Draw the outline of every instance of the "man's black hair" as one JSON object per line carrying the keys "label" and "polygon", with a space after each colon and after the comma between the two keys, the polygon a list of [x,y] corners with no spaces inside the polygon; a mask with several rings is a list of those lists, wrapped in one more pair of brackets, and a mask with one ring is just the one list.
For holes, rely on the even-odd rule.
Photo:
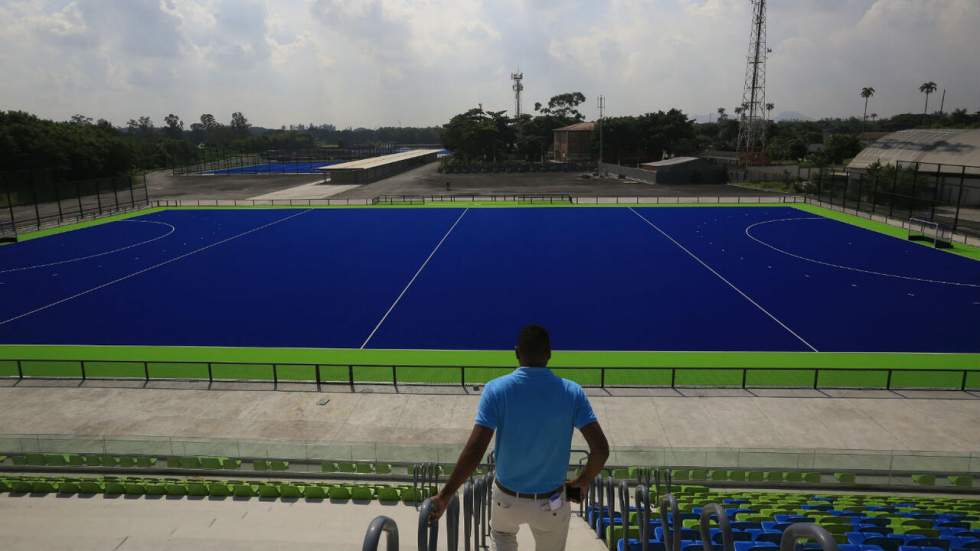
{"label": "man's black hair", "polygon": [[546,329],[538,325],[531,324],[523,328],[519,334],[516,348],[518,356],[524,360],[528,364],[528,367],[545,367],[550,358],[551,348],[549,335]]}

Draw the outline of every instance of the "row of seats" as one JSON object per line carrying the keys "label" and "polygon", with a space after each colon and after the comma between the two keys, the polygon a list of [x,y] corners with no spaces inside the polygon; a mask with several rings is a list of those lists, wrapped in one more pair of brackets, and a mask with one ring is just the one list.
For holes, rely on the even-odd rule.
{"label": "row of seats", "polygon": [[[32,453],[12,456],[12,464],[20,466],[72,467],[100,467],[145,468],[158,466],[159,461],[157,457],[137,455],[85,454],[63,453]],[[172,456],[166,458],[166,467],[174,469],[241,470],[243,463],[243,459],[217,456]],[[379,464],[364,462],[323,462],[320,471],[330,473],[389,474],[393,471],[391,464]],[[259,471],[289,471],[289,461],[279,460],[256,459],[250,461],[253,469]],[[6,460],[6,456],[0,456],[0,465]]]}
{"label": "row of seats", "polygon": [[[784,530],[794,523],[816,523],[828,531],[844,551],[921,551],[925,548],[941,551],[980,549],[980,499],[848,494],[812,494],[769,492],[753,492],[712,490],[702,486],[675,486],[672,490],[677,502],[680,521],[681,551],[700,551],[703,546],[701,533],[697,529],[702,509],[709,503],[722,504],[731,523],[734,551],[763,551],[777,546]],[[607,542],[616,542],[620,550],[625,549],[622,523],[622,501],[616,496],[611,507],[606,502],[600,507],[595,493],[587,512],[588,521]],[[651,517],[649,524],[652,537],[649,548],[663,551],[665,540],[663,520]],[[630,505],[627,521],[629,528],[628,538],[634,538],[636,545],[630,544],[630,549],[639,549],[639,512]],[[720,549],[723,538],[719,528],[709,530],[712,548]],[[602,487],[603,496],[608,503],[608,487]],[[673,520],[668,516],[667,525],[673,528]],[[656,498],[651,491],[651,503]]]}
{"label": "row of seats", "polygon": [[384,485],[359,485],[313,482],[223,480],[139,477],[60,477],[38,476],[0,476],[0,493],[23,494],[91,495],[100,494],[109,496],[230,497],[242,498],[327,499],[334,501],[370,501],[376,499],[384,503],[402,502],[413,505],[431,494],[428,489],[417,490],[409,485],[394,486]]}
{"label": "row of seats", "polygon": [[[786,471],[721,470],[697,469],[672,469],[671,474],[673,479],[678,481],[757,482],[792,483],[810,483],[817,484],[825,482],[830,477],[842,484],[855,484],[855,474],[846,472],[824,473],[812,472]],[[973,487],[973,477],[964,475],[951,475],[946,478],[951,485],[959,487]],[[936,475],[930,474],[915,474],[910,477],[915,484],[925,486],[933,486],[937,481]],[[613,471],[613,476],[618,479],[635,478],[635,473],[641,470],[638,466],[627,469],[618,469]]]}

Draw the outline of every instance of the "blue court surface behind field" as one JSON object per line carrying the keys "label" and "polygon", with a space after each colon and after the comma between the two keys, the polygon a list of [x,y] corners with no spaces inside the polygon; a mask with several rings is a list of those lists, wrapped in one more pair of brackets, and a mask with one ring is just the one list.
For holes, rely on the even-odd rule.
{"label": "blue court surface behind field", "polygon": [[298,161],[296,162],[272,162],[212,170],[207,172],[207,174],[221,174],[225,175],[242,174],[275,174],[279,173],[302,174],[323,174],[320,168],[338,163],[340,161]]}
{"label": "blue court surface behind field", "polygon": [[568,350],[815,351],[980,352],[980,263],[788,207],[664,208],[449,208],[218,210],[162,211],[0,248],[0,342],[10,344],[95,344],[428,349],[510,349],[518,329],[528,323],[541,323],[552,331],[554,348]]}

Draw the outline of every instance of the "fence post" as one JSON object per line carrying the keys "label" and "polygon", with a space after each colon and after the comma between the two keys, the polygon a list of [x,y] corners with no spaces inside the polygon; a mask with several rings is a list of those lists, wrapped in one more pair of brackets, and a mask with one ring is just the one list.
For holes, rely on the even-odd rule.
{"label": "fence post", "polygon": [[848,174],[845,172],[844,184],[843,188],[842,197],[842,211],[846,212],[846,207],[847,191],[849,184],[850,179]]}
{"label": "fence post", "polygon": [[144,193],[145,201],[146,201],[148,205],[150,200],[149,198],[147,181],[146,177],[146,173],[144,171],[143,177]]}
{"label": "fence post", "polygon": [[871,211],[872,215],[876,214],[877,202],[877,193],[880,175],[880,171],[876,171],[874,177],[873,183],[872,198],[872,207]]}
{"label": "fence post", "polygon": [[135,206],[135,197],[134,190],[133,177],[131,173],[128,178],[129,189],[131,197],[131,206]]}
{"label": "fence post", "polygon": [[55,184],[54,189],[55,195],[58,208],[59,223],[63,223],[63,212],[60,195],[59,186]]}
{"label": "fence post", "polygon": [[352,393],[353,391],[354,393],[355,387],[353,369],[353,365],[348,365],[349,385]]}
{"label": "fence post", "polygon": [[671,368],[671,387],[672,389],[676,388],[676,368]]}
{"label": "fence post", "polygon": [[892,219],[894,211],[894,207],[897,191],[897,185],[899,177],[900,169],[900,165],[896,162],[895,174],[893,180],[893,185],[891,195],[891,199],[889,205],[889,213],[888,217]]}
{"label": "fence post", "polygon": [[144,371],[144,378],[146,383],[150,382],[149,381],[149,378],[148,361],[144,361],[143,363]]}
{"label": "fence post", "polygon": [[278,390],[278,375],[277,364],[273,362],[272,366],[274,385],[274,390]]}
{"label": "fence post", "polygon": [[934,221],[935,219],[936,204],[938,203],[939,199],[940,183],[942,180],[941,172],[942,164],[938,164],[935,179],[934,193],[933,195],[930,216],[930,221]]}
{"label": "fence post", "polygon": [[886,386],[886,390],[890,390],[891,388],[893,372],[892,368],[887,370]]}
{"label": "fence post", "polygon": [[79,219],[84,218],[84,209],[81,196],[81,190],[79,182],[76,180],[74,184],[79,211]]}
{"label": "fence post", "polygon": [[0,182],[4,182],[5,193],[12,230],[16,233],[16,221],[13,209],[13,201],[12,194],[10,188],[9,180],[0,178]]}
{"label": "fence post", "polygon": [[600,367],[600,388],[605,388],[605,369],[604,367]]}
{"label": "fence post", "polygon": [[83,382],[87,380],[87,375],[85,365],[85,360],[80,360],[80,362],[81,378]]}
{"label": "fence post", "polygon": [[747,368],[743,367],[742,369],[742,373],[741,388],[744,389],[746,388],[747,374]]}
{"label": "fence post", "polygon": [[114,198],[115,211],[119,211],[119,203],[117,185],[118,180],[114,177],[111,181],[112,182],[112,186]]}
{"label": "fence post", "polygon": [[915,217],[918,204],[917,189],[917,180],[919,172],[920,163],[916,162],[914,166],[915,171],[913,174],[912,190],[911,195],[912,199],[911,203],[913,208],[910,208],[910,215]]}
{"label": "fence post", "polygon": [[393,386],[397,387],[397,367],[396,365],[392,365],[392,376]]}
{"label": "fence post", "polygon": [[953,232],[957,229],[962,201],[965,178],[966,166],[963,166],[962,168],[957,200],[956,207],[952,229]]}
{"label": "fence post", "polygon": [[315,373],[316,391],[319,392],[321,391],[321,368],[320,364],[315,364]]}
{"label": "fence post", "polygon": [[37,230],[41,228],[41,223],[38,203],[39,201],[37,191],[37,184],[34,171],[30,171],[30,179],[35,213]]}
{"label": "fence post", "polygon": [[968,371],[964,369],[962,375],[961,383],[961,387],[960,390],[962,391],[966,391],[967,386],[967,379]]}
{"label": "fence post", "polygon": [[100,184],[101,180],[96,178],[96,190],[97,206],[99,215],[103,214],[102,213],[101,192]]}
{"label": "fence post", "polygon": [[819,368],[815,368],[814,371],[813,385],[813,389],[817,389],[818,388],[819,378]]}
{"label": "fence post", "polygon": [[17,360],[17,365],[18,379],[21,380],[23,379],[24,375],[23,376],[22,360]]}
{"label": "fence post", "polygon": [[461,386],[465,388],[466,384],[465,375],[465,366],[460,366],[461,376]]}
{"label": "fence post", "polygon": [[213,372],[212,363],[208,361],[207,365],[208,369],[208,377],[209,383],[208,388],[210,389],[213,383]]}
{"label": "fence post", "polygon": [[858,181],[857,200],[857,204],[855,210],[860,212],[861,208],[861,204],[863,197],[863,173],[858,173]]}

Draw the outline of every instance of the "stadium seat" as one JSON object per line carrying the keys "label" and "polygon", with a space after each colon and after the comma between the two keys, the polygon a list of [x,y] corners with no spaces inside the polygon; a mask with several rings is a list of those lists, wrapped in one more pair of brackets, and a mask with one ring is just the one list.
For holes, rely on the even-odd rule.
{"label": "stadium seat", "polygon": [[145,489],[145,494],[148,496],[160,496],[166,494],[166,487],[165,483],[159,480],[151,480],[145,481],[143,485]]}
{"label": "stadium seat", "polygon": [[308,485],[303,488],[303,494],[306,499],[312,499],[321,500],[326,498],[327,494],[324,488],[320,486],[312,485]]}
{"label": "stadium seat", "polygon": [[357,467],[355,463],[349,462],[341,462],[337,463],[338,471],[345,473],[354,473],[357,471]]}
{"label": "stadium seat", "polygon": [[208,484],[198,481],[190,481],[186,483],[187,495],[194,497],[205,497],[209,495],[209,489]]}
{"label": "stadium seat", "polygon": [[242,463],[241,459],[235,458],[221,458],[221,464],[223,469],[232,470],[237,470],[241,468]]}
{"label": "stadium seat", "polygon": [[151,467],[155,465],[158,461],[156,457],[144,456],[137,456],[137,465],[140,467]]}
{"label": "stadium seat", "polygon": [[180,457],[176,459],[180,468],[189,469],[199,469],[203,468],[202,458],[194,456],[188,457]]}
{"label": "stadium seat", "polygon": [[351,492],[349,487],[345,486],[338,485],[330,487],[327,493],[328,497],[333,501],[348,501],[351,497]]}
{"label": "stadium seat", "polygon": [[374,473],[374,465],[370,463],[354,463],[355,470],[354,472],[361,474],[370,474]]}
{"label": "stadium seat", "polygon": [[298,485],[290,483],[280,483],[278,486],[278,490],[281,497],[285,499],[296,499],[303,496],[302,489]]}
{"label": "stadium seat", "polygon": [[362,486],[355,486],[350,488],[351,499],[356,500],[365,501],[369,501],[374,499],[374,490],[372,487]]}
{"label": "stadium seat", "polygon": [[959,487],[964,487],[968,488],[973,486],[973,478],[970,476],[949,476],[949,482],[953,485]]}
{"label": "stadium seat", "polygon": [[118,465],[118,460],[115,456],[109,455],[101,455],[100,458],[101,465],[107,467],[114,467]]}
{"label": "stadium seat", "polygon": [[103,493],[106,495],[121,495],[125,493],[126,489],[124,483],[118,480],[114,479],[107,479],[104,486]]}
{"label": "stadium seat", "polygon": [[92,495],[104,492],[104,484],[100,481],[96,479],[84,479],[79,481],[78,486],[78,494]]}
{"label": "stadium seat", "polygon": [[66,454],[44,454],[44,464],[47,466],[68,466],[68,459]]}
{"label": "stadium seat", "polygon": [[125,468],[133,468],[138,466],[138,458],[134,456],[126,455],[121,456],[116,456],[117,466]]}
{"label": "stadium seat", "polygon": [[143,484],[137,482],[127,481],[123,483],[125,494],[129,496],[135,496],[144,495],[146,490]]}
{"label": "stadium seat", "polygon": [[212,470],[218,470],[223,468],[224,462],[224,458],[214,457],[201,457],[196,459],[199,459],[200,468]]}
{"label": "stadium seat", "polygon": [[206,484],[208,495],[215,497],[229,497],[232,493],[232,488],[230,484],[223,482],[211,482]]}
{"label": "stadium seat", "polygon": [[46,465],[46,459],[44,454],[30,453],[26,455],[26,465],[35,466],[42,466]]}
{"label": "stadium seat", "polygon": [[237,498],[249,498],[254,496],[258,494],[256,487],[251,484],[245,483],[239,483],[237,484],[232,484],[231,486],[233,495]]}
{"label": "stadium seat", "polygon": [[261,498],[266,499],[273,499],[278,498],[280,494],[278,485],[271,481],[270,483],[260,484],[256,486],[257,495]]}
{"label": "stadium seat", "polygon": [[394,503],[400,501],[400,496],[398,490],[391,487],[384,486],[376,488],[376,493],[379,501],[383,503]]}
{"label": "stadium seat", "polygon": [[83,465],[88,466],[101,466],[102,464],[101,456],[97,455],[83,455],[82,458]]}
{"label": "stadium seat", "polygon": [[[331,473],[340,471],[339,467],[338,467],[337,463],[333,462],[325,462],[321,464],[321,472]],[[408,474],[412,474],[410,471]]]}
{"label": "stadium seat", "polygon": [[289,461],[283,460],[270,460],[269,463],[269,469],[273,471],[284,471],[288,470],[289,466]]}
{"label": "stadium seat", "polygon": [[838,472],[833,474],[835,478],[839,483],[846,484],[855,484],[855,475],[851,473],[844,473]]}
{"label": "stadium seat", "polygon": [[168,482],[164,484],[165,491],[167,496],[171,496],[175,497],[188,495],[188,490],[186,485],[181,483],[175,482]]}
{"label": "stadium seat", "polygon": [[928,474],[917,474],[912,476],[913,483],[917,485],[928,486],[933,486],[935,483],[935,476]]}

